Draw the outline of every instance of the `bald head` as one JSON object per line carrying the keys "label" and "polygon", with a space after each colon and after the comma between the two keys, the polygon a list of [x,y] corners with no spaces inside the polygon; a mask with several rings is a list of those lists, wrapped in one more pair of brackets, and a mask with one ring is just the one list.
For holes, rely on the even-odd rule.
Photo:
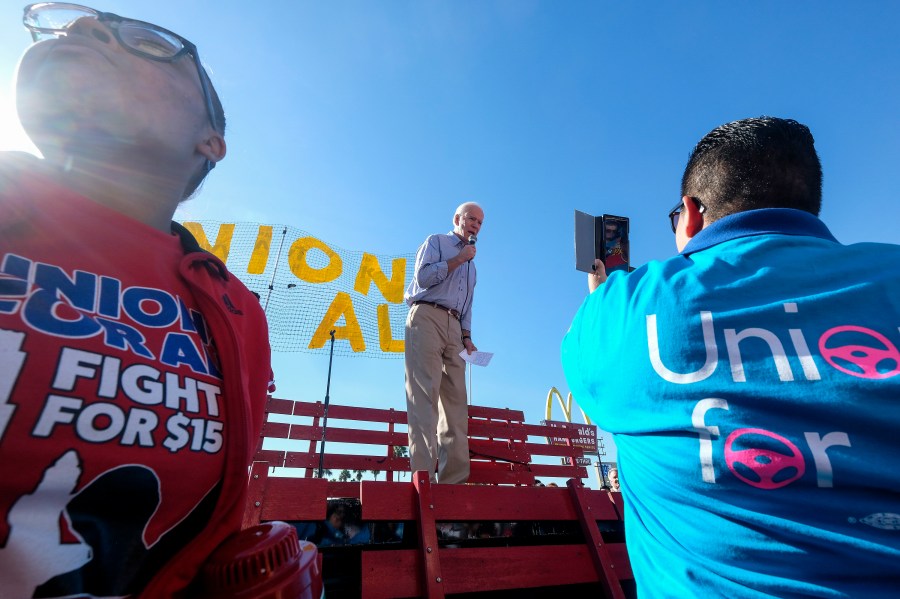
{"label": "bald head", "polygon": [[459,238],[467,241],[470,235],[477,236],[482,224],[484,217],[484,213],[481,207],[477,203],[471,202],[467,202],[460,205],[456,210],[453,218],[454,232]]}

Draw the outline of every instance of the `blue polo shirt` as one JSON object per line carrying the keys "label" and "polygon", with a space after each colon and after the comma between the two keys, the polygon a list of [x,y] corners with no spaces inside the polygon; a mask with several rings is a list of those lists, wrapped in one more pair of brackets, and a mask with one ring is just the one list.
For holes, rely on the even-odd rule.
{"label": "blue polo shirt", "polygon": [[652,262],[631,273],[614,272],[581,306],[562,345],[562,361],[569,387],[580,406],[615,438],[626,511],[627,546],[641,597],[900,597],[900,327],[900,246],[870,243],[841,246],[819,219],[802,211],[767,208],[728,216],[703,229],[680,254],[663,262]]}

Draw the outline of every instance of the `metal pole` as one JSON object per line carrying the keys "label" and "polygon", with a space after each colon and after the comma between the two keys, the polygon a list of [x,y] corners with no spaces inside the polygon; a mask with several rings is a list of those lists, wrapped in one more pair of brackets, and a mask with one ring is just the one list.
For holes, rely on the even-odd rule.
{"label": "metal pole", "polygon": [[598,454],[598,461],[594,463],[595,469],[600,491],[607,489],[605,478],[603,475],[602,470],[603,463],[601,458]]}
{"label": "metal pole", "polygon": [[318,478],[322,478],[323,474],[324,452],[325,448],[328,410],[330,398],[330,385],[335,335],[336,330],[330,330],[331,342],[327,380],[326,393],[324,405],[323,426],[319,460]]}
{"label": "metal pole", "polygon": [[[287,227],[284,227],[282,233],[282,238],[279,246],[278,255],[276,259],[271,281],[268,287],[268,292],[263,308],[264,313],[267,313],[268,304],[274,289],[274,284],[280,262],[280,256],[281,256],[285,238],[287,231]],[[289,288],[296,285],[288,285]]]}

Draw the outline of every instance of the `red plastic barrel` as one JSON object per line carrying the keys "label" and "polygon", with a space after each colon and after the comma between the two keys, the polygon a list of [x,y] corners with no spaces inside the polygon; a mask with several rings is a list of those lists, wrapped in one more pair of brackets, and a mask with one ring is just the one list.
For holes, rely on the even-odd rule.
{"label": "red plastic barrel", "polygon": [[269,522],[241,531],[217,548],[204,566],[203,574],[207,596],[211,598],[258,599],[320,599],[322,592],[322,583],[315,544],[298,540],[295,528],[284,522]]}

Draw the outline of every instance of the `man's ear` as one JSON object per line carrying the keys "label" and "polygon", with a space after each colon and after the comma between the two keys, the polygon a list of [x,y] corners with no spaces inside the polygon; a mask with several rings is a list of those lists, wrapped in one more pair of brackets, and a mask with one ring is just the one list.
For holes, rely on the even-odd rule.
{"label": "man's ear", "polygon": [[221,161],[225,157],[227,150],[226,142],[219,132],[212,132],[209,137],[198,143],[196,147],[197,152],[204,156],[208,160],[214,163]]}
{"label": "man's ear", "polygon": [[685,221],[684,226],[684,233],[687,238],[692,238],[704,228],[704,220],[698,204],[691,196],[684,196],[682,199],[684,206],[682,210],[681,217]]}

